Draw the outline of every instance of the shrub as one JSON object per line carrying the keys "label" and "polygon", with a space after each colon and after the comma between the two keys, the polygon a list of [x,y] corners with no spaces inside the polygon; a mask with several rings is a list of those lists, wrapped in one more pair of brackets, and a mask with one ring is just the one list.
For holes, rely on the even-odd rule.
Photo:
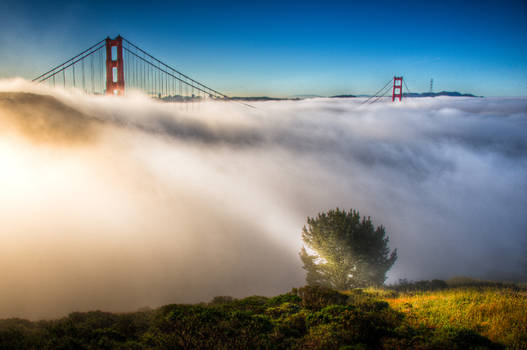
{"label": "shrub", "polygon": [[291,291],[302,299],[301,303],[302,307],[313,310],[319,310],[329,305],[343,305],[347,303],[348,297],[346,295],[325,287],[319,286],[306,286],[297,289],[295,288]]}
{"label": "shrub", "polygon": [[393,292],[376,289],[355,289],[342,293],[322,287],[306,286],[272,298],[256,296],[240,299],[217,297],[209,303],[189,305],[172,304],[150,311],[119,314],[100,312],[73,313],[59,320],[34,322],[18,319],[0,320],[0,349],[134,349],[356,349],[491,349],[500,349],[501,344],[511,349],[527,349],[527,317],[525,313],[527,296],[524,292],[508,288],[485,288],[477,287],[402,294],[394,299]]}
{"label": "shrub", "polygon": [[270,298],[267,302],[267,306],[271,307],[280,305],[284,303],[290,303],[299,304],[302,302],[302,298],[298,295],[295,293],[291,292],[289,293],[283,294]]}
{"label": "shrub", "polygon": [[388,286],[391,289],[400,292],[408,292],[423,291],[421,292],[429,291],[442,290],[448,288],[448,284],[444,281],[439,279],[427,280],[413,281],[409,281],[406,279],[399,279],[398,283],[393,285]]}
{"label": "shrub", "polygon": [[210,305],[221,305],[230,303],[234,301],[235,300],[233,297],[229,296],[217,296],[213,298],[209,304]]}

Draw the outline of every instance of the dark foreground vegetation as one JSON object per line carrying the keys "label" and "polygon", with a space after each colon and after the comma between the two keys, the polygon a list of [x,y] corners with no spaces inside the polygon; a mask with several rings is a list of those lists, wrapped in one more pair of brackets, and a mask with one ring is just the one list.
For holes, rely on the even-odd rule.
{"label": "dark foreground vegetation", "polygon": [[239,299],[228,297],[216,297],[209,303],[190,305],[173,304],[150,310],[118,314],[98,311],[90,312],[76,312],[59,320],[33,322],[20,319],[0,320],[0,349],[504,349],[527,349],[527,292],[517,286],[503,285],[452,286],[437,281],[423,283],[428,291],[420,291],[418,283],[406,282],[405,287],[393,286],[405,291],[390,289],[355,289],[341,293],[327,288],[312,286],[294,289],[289,293],[270,298],[255,296]]}

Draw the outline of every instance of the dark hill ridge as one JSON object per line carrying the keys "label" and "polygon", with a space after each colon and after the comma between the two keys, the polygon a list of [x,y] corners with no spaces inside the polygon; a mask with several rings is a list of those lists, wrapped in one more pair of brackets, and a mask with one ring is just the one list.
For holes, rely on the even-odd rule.
{"label": "dark hill ridge", "polygon": [[461,93],[456,91],[452,92],[446,91],[436,92],[410,93],[403,93],[404,98],[405,97],[435,97],[440,96],[461,97],[482,97],[480,96],[476,96],[472,94],[465,93]]}
{"label": "dark hill ridge", "polygon": [[[407,98],[414,97],[435,97],[440,96],[461,97],[482,97],[480,96],[476,96],[472,94],[465,93],[461,93],[456,91],[450,92],[452,91],[442,91],[436,93],[432,92],[414,93],[403,93],[403,96]],[[360,95],[345,94],[341,95],[330,96],[330,98],[345,98],[366,97],[371,97],[371,95],[366,95],[362,94]]]}
{"label": "dark hill ridge", "polygon": [[298,100],[301,98],[282,98],[263,96],[254,96],[242,97],[234,96],[236,97],[231,97],[230,100],[254,102],[257,101],[274,101],[293,100]]}
{"label": "dark hill ridge", "polygon": [[[311,95],[299,95],[294,97],[288,98],[283,98],[263,96],[236,97],[231,97],[231,100],[246,101],[273,101],[296,100],[302,100],[308,98],[322,98],[325,96]],[[467,93],[462,93],[455,91],[443,91],[439,92],[434,92],[412,93],[403,93],[403,97],[407,98],[422,97],[436,97],[440,96],[461,97],[482,97]],[[364,95],[343,94],[339,95],[329,96],[329,98],[346,98],[367,97],[371,97],[371,95]]]}
{"label": "dark hill ridge", "polygon": [[340,95],[330,96],[330,98],[353,98],[357,97],[356,95],[346,94],[342,94],[344,95]]}

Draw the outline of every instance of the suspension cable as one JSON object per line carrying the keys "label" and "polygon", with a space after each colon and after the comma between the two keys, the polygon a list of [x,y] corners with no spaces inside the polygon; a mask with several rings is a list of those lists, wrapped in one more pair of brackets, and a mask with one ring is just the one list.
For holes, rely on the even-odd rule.
{"label": "suspension cable", "polygon": [[406,80],[404,79],[403,78],[403,83],[406,89],[409,94],[411,93],[406,84]]}
{"label": "suspension cable", "polygon": [[[199,95],[198,99],[201,99],[201,93],[212,98],[220,98],[238,103],[253,108],[257,108],[251,105],[234,99],[195,80],[186,75],[151,55],[123,37],[124,42],[130,46],[122,45],[126,55],[126,61],[133,62],[131,66],[126,66],[125,70],[131,84],[139,86],[143,84],[142,88],[149,90],[151,94],[159,93],[157,96],[164,98],[169,97],[172,93],[169,83],[169,77],[173,79],[174,94],[177,94],[177,82],[179,82],[180,95],[184,83],[188,96],[188,87],[192,89],[192,95],[185,98],[180,98],[184,101],[188,99],[195,100],[195,91]],[[76,63],[81,62],[81,74],[79,83],[82,83],[82,88],[86,90],[87,79],[84,59],[91,57],[89,64],[90,70],[91,86],[94,93],[99,88],[94,85],[100,85],[104,93],[104,76],[105,72],[103,66],[102,49],[106,45],[105,38],[75,56],[32,80],[41,83],[46,81],[51,78],[54,83],[57,74],[62,73],[63,86],[66,87],[66,70],[72,66],[72,81],[75,88],[77,84],[77,79],[75,67]],[[98,67],[94,67],[94,56],[98,56]],[[98,71],[97,77],[94,76],[96,68]]]}
{"label": "suspension cable", "polygon": [[[151,66],[158,69],[158,75],[160,71],[161,72],[164,73],[169,76],[170,76],[175,79],[182,82],[191,87],[201,91],[204,92],[208,92],[183,80],[174,75],[167,71],[155,65],[144,58],[141,57],[136,54],[125,47],[122,48],[127,51],[134,56],[139,59],[143,61]],[[155,85],[160,82],[161,79],[156,76],[155,79]],[[221,94],[220,95],[228,99],[230,99],[228,96]],[[154,88],[157,89],[157,86]]]}
{"label": "suspension cable", "polygon": [[378,101],[382,98],[385,97],[386,94],[390,91],[390,87],[389,87],[385,89],[383,94],[377,97],[376,99],[369,103],[370,104],[372,104]]}
{"label": "suspension cable", "polygon": [[[82,60],[101,49],[104,45],[101,45],[101,46],[97,48],[80,58],[72,62],[69,59],[68,62],[71,62],[71,63],[63,67],[59,70],[50,75],[44,77],[44,75],[41,75],[42,79],[37,82],[43,82],[55,75],[66,70],[68,68],[75,65],[78,62]],[[35,81],[36,79],[32,80]]]}
{"label": "suspension cable", "polygon": [[95,47],[99,45],[106,40],[104,39],[103,39],[86,50],[85,50],[79,54],[73,57],[61,64],[57,66],[45,73],[32,80],[33,81],[35,81],[41,78],[54,71],[68,63],[87,52],[91,50]]}
{"label": "suspension cable", "polygon": [[[187,79],[200,86],[206,89],[215,93],[216,94],[228,99],[229,97],[205,85],[198,82],[186,75],[180,72],[174,68],[156,58],[140,48],[129,41],[125,38],[122,39],[125,41],[136,49],[154,60],[160,64],[161,64]],[[191,85],[193,84],[188,84]]]}
{"label": "suspension cable", "polygon": [[385,89],[393,80],[394,79],[390,79],[383,87],[372,96],[367,99],[368,100],[363,101],[360,105],[362,105],[368,102],[372,99],[378,96],[379,93],[385,90]]}

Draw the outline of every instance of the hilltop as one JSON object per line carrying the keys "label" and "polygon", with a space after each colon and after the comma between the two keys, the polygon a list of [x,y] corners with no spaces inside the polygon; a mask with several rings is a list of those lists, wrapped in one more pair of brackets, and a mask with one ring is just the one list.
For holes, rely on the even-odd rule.
{"label": "hilltop", "polygon": [[250,101],[254,102],[259,101],[277,101],[294,100],[298,100],[302,99],[297,97],[293,98],[280,98],[276,97],[260,96],[252,96],[244,97],[234,96],[236,97],[231,97],[230,100],[243,101]]}
{"label": "hilltop", "polygon": [[455,91],[442,91],[437,93],[433,92],[413,93],[403,93],[404,98],[405,97],[436,97],[441,96],[460,97],[482,97],[480,96],[476,96],[472,94],[466,93],[462,93]]}
{"label": "hilltop", "polygon": [[[294,101],[312,98],[325,98],[325,96],[313,95],[296,95],[296,96],[284,98],[277,97],[261,96],[235,97],[231,97],[231,100],[254,102],[259,101],[279,101],[294,100]],[[457,97],[482,97],[467,93],[462,93],[455,91],[443,91],[439,92],[433,92],[411,93],[403,93],[404,98],[434,97],[444,96]],[[371,97],[371,95],[366,95],[362,94],[358,95],[348,94],[341,94],[339,95],[328,96],[328,98],[346,98],[367,97]]]}

